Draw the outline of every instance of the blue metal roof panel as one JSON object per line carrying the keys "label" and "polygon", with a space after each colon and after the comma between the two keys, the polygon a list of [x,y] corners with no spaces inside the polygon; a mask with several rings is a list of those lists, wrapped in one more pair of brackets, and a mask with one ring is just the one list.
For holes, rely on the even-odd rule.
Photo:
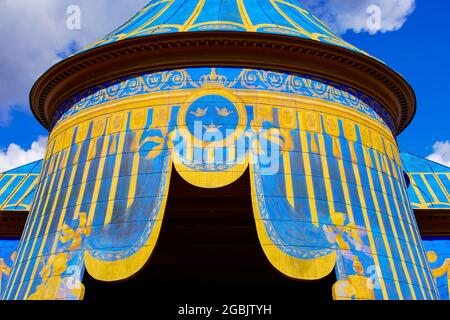
{"label": "blue metal roof panel", "polygon": [[157,0],[153,0],[126,23],[102,39],[82,49],[79,53],[98,47],[127,39],[154,35],[184,32],[218,31],[253,32],[269,34],[279,34],[308,39],[341,47],[366,55],[368,54],[343,40],[322,22],[311,14],[297,0]]}
{"label": "blue metal roof panel", "polygon": [[0,211],[28,211],[34,198],[35,189],[39,179],[39,174],[42,167],[42,160],[41,160],[16,168],[0,174]]}
{"label": "blue metal roof panel", "polygon": [[411,181],[408,191],[413,208],[418,209],[450,209],[450,168],[409,153],[402,153],[401,155],[403,166]]}

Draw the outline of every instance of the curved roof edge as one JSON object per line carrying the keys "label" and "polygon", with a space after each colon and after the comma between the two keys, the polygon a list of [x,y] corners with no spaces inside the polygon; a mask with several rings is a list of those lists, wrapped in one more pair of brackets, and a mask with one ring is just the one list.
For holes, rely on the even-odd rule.
{"label": "curved roof edge", "polygon": [[305,73],[325,78],[347,85],[375,99],[389,111],[396,122],[397,134],[403,131],[412,120],[416,111],[416,98],[413,90],[403,77],[379,61],[348,49],[307,39],[281,35],[241,32],[215,32],[190,32],[170,34],[162,34],[125,40],[98,47],[74,56],[62,61],[51,68],[37,80],[30,94],[30,102],[33,113],[45,128],[50,129],[53,115],[56,110],[65,100],[91,87],[122,76],[148,71],[158,71],[178,68],[215,65],[257,68],[298,73]]}

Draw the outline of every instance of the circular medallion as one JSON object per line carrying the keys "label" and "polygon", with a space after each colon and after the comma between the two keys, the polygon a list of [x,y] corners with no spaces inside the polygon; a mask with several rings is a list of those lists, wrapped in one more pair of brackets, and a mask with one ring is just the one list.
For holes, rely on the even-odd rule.
{"label": "circular medallion", "polygon": [[178,117],[178,129],[186,129],[181,131],[182,136],[186,139],[190,139],[196,146],[217,148],[230,146],[244,133],[247,123],[247,117],[244,105],[241,99],[227,90],[223,89],[207,89],[202,90],[188,98],[185,104],[182,105]]}
{"label": "circular medallion", "polygon": [[178,114],[177,127],[178,136],[182,137],[182,147],[175,149],[174,165],[180,175],[188,182],[196,186],[206,188],[219,188],[232,183],[242,176],[248,166],[248,161],[245,148],[239,147],[238,141],[242,142],[247,125],[247,116],[244,104],[241,99],[226,89],[220,88],[209,88],[200,90],[188,98],[185,103],[181,106]]}

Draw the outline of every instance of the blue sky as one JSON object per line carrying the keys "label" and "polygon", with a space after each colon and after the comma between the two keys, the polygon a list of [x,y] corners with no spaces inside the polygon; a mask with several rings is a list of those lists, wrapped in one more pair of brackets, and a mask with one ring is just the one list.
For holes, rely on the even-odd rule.
{"label": "blue sky", "polygon": [[[402,74],[413,87],[418,97],[418,109],[415,119],[406,131],[398,137],[401,151],[408,151],[424,157],[434,154],[431,158],[450,165],[450,105],[447,99],[447,79],[450,79],[450,36],[447,25],[450,12],[450,1],[433,1],[419,0],[415,1],[415,9],[412,13],[391,17],[398,3],[413,2],[414,0],[323,0],[319,1],[305,0],[319,17],[343,34],[344,39],[382,60],[395,70]],[[10,166],[21,164],[40,156],[43,147],[37,143],[39,136],[47,136],[48,132],[40,126],[29,110],[27,93],[36,78],[72,48],[87,44],[112,30],[141,7],[145,0],[101,0],[94,2],[83,0],[75,0],[70,2],[79,2],[82,8],[98,6],[83,12],[86,20],[85,27],[79,31],[64,32],[52,27],[65,20],[64,0],[45,0],[46,7],[37,7],[34,0],[16,0],[9,10],[3,10],[0,17],[14,16],[14,10],[30,17],[21,21],[46,18],[39,25],[47,28],[38,33],[31,32],[31,27],[25,22],[21,33],[16,34],[15,44],[22,52],[17,54],[17,49],[2,53],[13,62],[0,63],[0,96],[0,169]],[[388,30],[399,28],[395,31],[379,33],[372,35],[360,29],[366,14],[362,9],[365,2],[370,3],[378,3],[385,8]],[[0,20],[0,36],[5,37],[11,33]],[[90,12],[103,12],[102,3],[110,10],[100,17],[91,15]],[[17,145],[15,151],[7,152],[12,143]],[[356,13],[351,12],[348,16],[349,8],[354,8]],[[340,12],[346,6],[346,16]],[[50,32],[54,32],[54,36],[44,36]],[[42,39],[35,39],[43,34]],[[350,17],[355,17],[353,22]]]}
{"label": "blue sky", "polygon": [[416,116],[411,124],[398,138],[401,151],[408,151],[423,156],[427,156],[433,152],[432,146],[437,141],[445,141],[450,140],[450,103],[448,99],[448,82],[450,78],[450,38],[449,27],[450,1],[430,0],[418,0],[415,10],[401,29],[397,31],[373,35],[362,33],[347,32],[344,36],[345,39],[382,60],[395,70],[404,76],[414,89],[418,100]]}

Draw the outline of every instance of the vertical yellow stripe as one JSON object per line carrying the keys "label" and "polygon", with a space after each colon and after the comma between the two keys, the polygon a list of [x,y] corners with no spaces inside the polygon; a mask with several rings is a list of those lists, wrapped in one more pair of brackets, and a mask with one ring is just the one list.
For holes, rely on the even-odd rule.
{"label": "vertical yellow stripe", "polygon": [[[341,180],[344,197],[345,202],[347,211],[349,218],[349,220],[352,225],[356,225],[356,223],[354,217],[353,210],[350,197],[350,191],[346,177],[346,176],[343,159],[339,157],[338,162],[338,163]],[[349,144],[352,143],[349,140]]]}
{"label": "vertical yellow stripe", "polygon": [[[323,171],[323,174],[328,203],[329,210],[331,217],[335,212],[334,199],[330,177],[327,159],[327,154],[324,139],[323,134],[318,134],[319,145],[321,162]],[[331,222],[335,223],[335,220]]]}
{"label": "vertical yellow stripe", "polygon": [[[38,239],[37,235],[38,235],[42,227],[43,222],[45,215],[46,209],[48,205],[56,174],[57,173],[52,171],[50,174],[52,175],[51,181],[49,187],[47,197],[43,209],[36,214],[40,214],[39,224],[36,233],[36,237],[34,238],[32,246],[29,254],[26,258],[26,264],[24,270],[22,271],[22,275],[19,286],[17,287],[15,297],[14,299],[17,300],[23,284],[25,276],[28,270],[35,247]],[[59,163],[64,157],[62,152],[60,152],[56,160],[50,168],[57,170]],[[20,261],[24,261],[23,257]],[[33,224],[37,223],[34,220]]]}
{"label": "vertical yellow stripe", "polygon": [[[399,284],[397,272],[394,263],[392,259],[392,253],[390,248],[381,214],[377,196],[375,192],[372,174],[368,166],[366,166],[367,175],[368,175],[369,182],[372,198],[374,204],[378,222],[380,226],[380,232],[382,233],[382,237],[385,245],[386,250],[388,254],[388,259],[390,264],[394,279],[395,284],[400,300],[403,300],[403,295]],[[371,163],[371,160],[367,159],[367,157],[370,157],[370,153],[365,149],[366,147],[362,146],[364,152],[365,163]]]}
{"label": "vertical yellow stripe", "polygon": [[291,206],[291,207],[295,208],[295,201],[294,197],[293,186],[291,168],[291,163],[290,154],[286,149],[283,154],[284,174],[285,181],[286,195],[287,200]]}
{"label": "vertical yellow stripe", "polygon": [[[38,201],[36,207],[32,211],[33,217],[29,216],[27,220],[27,229],[26,233],[23,233],[23,237],[26,237],[26,241],[22,241],[21,245],[25,245],[25,247],[21,249],[20,256],[16,260],[16,262],[23,261],[24,256],[26,251],[26,248],[29,242],[34,229],[35,229],[36,223],[32,222],[32,218],[33,218],[39,214],[39,210],[41,206],[43,198],[43,195],[50,180],[48,177],[51,172],[48,170],[46,176],[45,180],[38,193],[37,192],[34,201]],[[10,296],[13,285],[17,279],[18,274],[19,274],[18,270],[14,269],[14,277],[10,279],[7,294],[5,292],[5,298]],[[52,165],[59,157],[59,156],[52,157],[47,165],[47,169],[49,169]],[[23,283],[24,273],[22,273],[23,276],[21,281]]]}
{"label": "vertical yellow stripe", "polygon": [[[72,189],[74,181],[78,167],[78,163],[77,163],[73,166],[69,180],[68,187],[66,193],[62,211],[59,218],[58,225],[56,231],[56,233],[52,247],[51,253],[52,255],[55,251],[59,240],[59,234],[62,228],[65,218],[69,201],[72,195]],[[78,147],[75,158],[78,158],[81,150],[81,143]]]}
{"label": "vertical yellow stripe", "polygon": [[[90,140],[88,148],[88,151],[86,155],[86,161],[84,165],[83,174],[80,186],[79,194],[78,195],[74,214],[74,218],[75,220],[79,218],[82,203],[84,196],[87,183],[88,176],[90,169],[92,160],[90,156],[91,156],[91,152],[96,145],[98,141],[96,138]],[[80,149],[81,151],[82,144],[80,144]],[[97,154],[94,154],[94,158],[95,156]]]}
{"label": "vertical yellow stripe", "polygon": [[87,226],[92,226],[92,221],[93,221],[98,199],[100,187],[101,186],[104,168],[105,163],[108,150],[110,135],[106,135],[104,138],[101,156],[97,170],[96,180],[95,183],[94,190],[92,196],[91,205],[89,209],[89,213],[88,217]]}
{"label": "vertical yellow stripe", "polygon": [[129,191],[128,196],[127,208],[129,208],[133,203],[135,198],[137,181],[140,158],[139,152],[135,152],[134,156],[133,157],[132,171],[131,175]]}
{"label": "vertical yellow stripe", "polygon": [[[71,148],[65,150],[66,154],[62,163],[62,169],[60,174],[56,193],[53,199],[53,203],[50,214],[45,231],[44,236],[42,240],[38,255],[32,271],[31,280],[29,283],[24,297],[27,298],[31,289],[31,287],[35,277],[37,269],[40,263],[45,245],[50,229],[55,212],[61,190],[61,186],[64,180],[65,173],[67,165],[68,160],[71,152]],[[41,221],[41,223],[44,219],[44,214]],[[50,196],[47,200],[47,205],[49,200]],[[45,210],[42,212],[45,213]]]}
{"label": "vertical yellow stripe", "polygon": [[[362,209],[365,224],[368,234],[369,242],[374,261],[378,270],[382,273],[381,265],[379,261],[373,234],[369,218],[368,217],[367,207],[364,193],[362,189],[362,184],[359,169],[357,163],[352,163],[353,170],[355,177],[358,193],[359,198],[361,205],[361,211]],[[389,298],[384,280],[384,277],[381,273],[380,278],[380,282],[383,298],[384,300],[388,300]]]}
{"label": "vertical yellow stripe", "polygon": [[[401,245],[399,241],[399,237],[396,229],[390,204],[387,196],[387,192],[383,175],[381,171],[381,168],[377,153],[378,152],[374,151],[374,157],[379,179],[381,186],[384,200],[386,208],[388,212],[388,216],[395,240],[396,245],[400,256],[402,267],[407,279],[409,288],[413,299],[416,300],[416,295],[412,283],[408,268],[407,268]],[[386,166],[383,167],[387,170]]]}
{"label": "vertical yellow stripe", "polygon": [[313,224],[318,228],[319,224],[316,206],[315,199],[315,194],[314,190],[313,183],[311,168],[309,156],[309,151],[308,144],[307,135],[306,131],[299,130],[302,147],[302,155],[304,164],[305,176],[306,180],[310,211],[311,213],[311,220]]}
{"label": "vertical yellow stripe", "polygon": [[[35,224],[30,223],[34,217],[38,208],[40,207],[42,195],[47,185],[48,179],[45,179],[45,183],[39,185],[35,194],[34,200],[31,206],[30,210],[30,214],[28,215],[24,231],[22,234],[22,238],[18,250],[19,255],[14,263],[12,271],[11,276],[7,285],[7,289],[4,293],[5,298],[9,296],[11,292],[12,285],[17,278],[18,272],[16,265],[24,257],[25,249],[27,249],[22,247],[27,244],[30,238],[32,232],[34,228]],[[44,175],[45,170],[49,168],[49,163],[55,160],[52,158],[46,163],[44,162],[42,173]],[[43,177],[38,176],[37,180],[40,182],[44,181]]]}
{"label": "vertical yellow stripe", "polygon": [[122,161],[124,144],[126,132],[121,132],[119,136],[119,141],[118,145],[117,152],[111,185],[108,201],[108,204],[105,218],[104,223],[106,225],[110,223],[112,219],[112,217],[114,206],[114,202],[117,189],[117,186],[119,178],[121,165]]}
{"label": "vertical yellow stripe", "polygon": [[398,202],[400,200],[394,187],[394,185],[392,177],[392,172],[389,165],[388,160],[384,157],[383,156],[383,160],[388,171],[389,181],[390,186],[393,193],[394,202],[395,202],[396,211],[398,214],[398,216],[403,233],[406,239],[408,251],[414,265],[414,270],[419,283],[423,298],[425,299],[426,295],[424,291],[422,282],[418,272],[416,260],[412,251],[411,246],[410,240],[407,232],[405,226],[403,218],[401,214],[400,208]]}

